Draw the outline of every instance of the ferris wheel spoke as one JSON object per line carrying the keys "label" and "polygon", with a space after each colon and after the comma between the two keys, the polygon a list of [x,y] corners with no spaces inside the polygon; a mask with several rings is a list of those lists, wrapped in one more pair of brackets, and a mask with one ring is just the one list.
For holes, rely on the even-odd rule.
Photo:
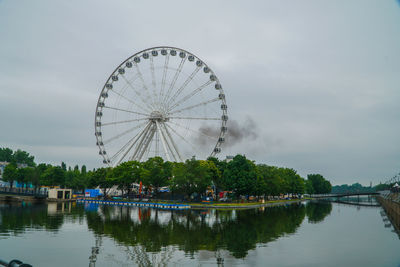
{"label": "ferris wheel spoke", "polygon": [[175,153],[177,152],[174,152],[172,144],[171,144],[165,131],[161,125],[161,123],[159,124],[161,128],[160,127],[161,133],[162,133],[167,146],[167,148],[170,152],[170,155],[172,155],[174,161],[176,162],[178,161],[176,156]]}
{"label": "ferris wheel spoke", "polygon": [[168,69],[169,58],[169,54],[168,53],[165,57],[164,65],[163,70],[162,83],[161,81],[160,96],[159,95],[160,102],[164,97],[164,93],[166,78],[167,73]]}
{"label": "ferris wheel spoke", "polygon": [[[138,135],[142,133],[143,131],[138,133],[133,137],[125,144],[111,157],[110,156],[110,160],[114,162],[115,159],[124,151],[125,151],[126,148],[130,146],[133,141],[135,141],[135,140],[138,136]],[[122,156],[119,162],[118,160],[118,164],[117,162],[118,165],[120,161],[121,161],[123,157]],[[132,146],[134,144],[133,142]],[[128,151],[130,150],[129,148]]]}
{"label": "ferris wheel spoke", "polygon": [[146,125],[149,122],[144,122],[146,123],[143,123],[137,126],[131,128],[119,134],[108,139],[102,142],[105,144],[107,144],[125,135],[129,133]]}
{"label": "ferris wheel spoke", "polygon": [[125,146],[129,146],[127,145],[130,144],[129,147],[122,156],[117,162],[115,166],[119,164],[126,156],[132,148],[142,136],[146,131],[147,133],[149,126],[150,128],[151,123],[148,123],[146,127],[139,133],[134,136]]}
{"label": "ferris wheel spoke", "polygon": [[151,56],[150,59],[150,65],[152,80],[153,92],[154,96],[154,100],[157,101],[158,101],[157,97],[156,88],[156,80],[154,67],[153,56]]}
{"label": "ferris wheel spoke", "polygon": [[188,127],[187,127],[175,122],[171,122],[171,120],[169,123],[173,124],[183,129],[189,130],[190,131],[194,133],[202,135],[212,140],[215,140],[216,138],[217,137],[213,137],[206,134],[200,131],[195,130]]}
{"label": "ferris wheel spoke", "polygon": [[196,68],[191,74],[185,81],[181,86],[170,99],[168,102],[168,106],[171,103],[173,103],[177,96],[181,94],[181,93],[188,84],[192,81],[194,77],[198,72],[201,68],[202,67],[197,66]]}
{"label": "ferris wheel spoke", "polygon": [[220,100],[220,98],[216,97],[218,98],[216,98],[199,103],[195,105],[189,106],[178,110],[174,110],[169,113],[170,114],[174,114],[182,112],[188,110],[196,108],[200,106],[204,106],[214,102],[216,102]]}
{"label": "ferris wheel spoke", "polygon": [[178,106],[192,97],[204,89],[204,88],[214,82],[211,80],[208,81],[194,90],[189,94],[184,97],[175,103],[170,109],[171,110]]}
{"label": "ferris wheel spoke", "polygon": [[156,137],[155,136],[157,132],[158,131],[154,131],[154,133],[153,138],[152,138],[148,147],[148,149],[146,149],[144,156],[143,154],[144,159],[148,159],[150,154],[150,149],[152,146],[154,142]]}
{"label": "ferris wheel spoke", "polygon": [[175,119],[190,120],[221,120],[221,118],[217,118],[201,117],[167,117],[170,119]]}
{"label": "ferris wheel spoke", "polygon": [[104,106],[103,108],[111,109],[115,110],[129,113],[136,114],[138,115],[149,116],[149,114],[142,113],[128,110],[124,109],[122,109],[114,107],[108,106]]}
{"label": "ferris wheel spoke", "polygon": [[157,99],[152,99],[150,92],[150,91],[147,86],[144,79],[139,67],[137,63],[134,64],[138,74],[139,74],[139,77],[142,83],[142,86],[145,90],[148,96],[148,98],[153,100],[152,104],[155,105],[155,100]]}
{"label": "ferris wheel spoke", "polygon": [[128,79],[124,76],[126,75],[121,75],[130,88],[137,94],[142,101],[150,110],[152,109],[151,105],[147,102],[145,98],[143,98],[142,94],[137,90],[136,89],[130,81],[128,81]]}
{"label": "ferris wheel spoke", "polygon": [[178,159],[182,162],[183,161],[178,149],[178,148],[171,135],[167,128],[165,123],[161,123],[161,124],[163,127],[167,136],[169,139],[171,144],[174,149]]}
{"label": "ferris wheel spoke", "polygon": [[102,127],[103,126],[113,125],[126,123],[139,121],[146,120],[150,119],[148,118],[142,118],[138,119],[134,119],[130,120],[118,121],[112,122],[102,123]]}
{"label": "ferris wheel spoke", "polygon": [[140,153],[143,143],[145,140],[149,132],[151,127],[151,123],[150,122],[148,126],[145,130],[141,136],[141,137],[138,138],[138,142],[131,157],[130,156],[130,160],[136,160],[138,153]]}
{"label": "ferris wheel spoke", "polygon": [[156,121],[156,127],[159,134],[160,140],[161,138],[161,143],[162,143],[165,154],[168,161],[171,161],[170,155],[169,155],[165,141],[160,127],[158,121]]}
{"label": "ferris wheel spoke", "polygon": [[124,99],[128,102],[136,106],[142,110],[147,111],[145,112],[151,113],[151,108],[150,110],[146,108],[145,108],[128,98],[112,89],[113,90],[109,90],[114,93],[120,97]]}
{"label": "ferris wheel spoke", "polygon": [[166,126],[172,130],[172,132],[180,138],[186,143],[192,147],[192,149],[198,153],[198,152],[194,145],[188,141],[180,134],[173,128],[170,125],[166,124]]}
{"label": "ferris wheel spoke", "polygon": [[144,143],[140,152],[140,154],[138,154],[138,161],[142,161],[141,160],[145,152],[148,152],[150,144],[154,136],[155,131],[154,126],[155,128],[154,123],[151,129],[146,136],[146,140],[145,138]]}
{"label": "ferris wheel spoke", "polygon": [[168,102],[169,97],[172,92],[176,82],[182,70],[184,64],[186,60],[186,57],[182,58],[177,70],[176,71],[169,88],[165,97],[164,100],[165,103]]}

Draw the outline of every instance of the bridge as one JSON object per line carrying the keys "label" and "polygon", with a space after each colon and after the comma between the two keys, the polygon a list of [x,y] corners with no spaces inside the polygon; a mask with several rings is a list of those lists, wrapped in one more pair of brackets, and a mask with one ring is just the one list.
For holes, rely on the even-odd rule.
{"label": "bridge", "polygon": [[325,194],[311,194],[310,197],[315,198],[338,198],[354,196],[366,196],[379,195],[379,193],[375,192],[345,192],[347,193]]}
{"label": "bridge", "polygon": [[[309,195],[315,199],[333,199],[335,200],[330,200],[328,201],[340,204],[341,204],[357,206],[370,207],[378,207],[381,205],[378,203],[373,203],[372,198],[370,198],[370,196],[379,195],[379,193],[375,192],[347,192],[345,193],[331,194],[327,194]],[[360,196],[368,196],[369,201],[365,202],[366,201],[360,201]],[[352,197],[357,197],[357,201],[350,201],[349,198]],[[347,198],[347,200],[343,200],[343,198]]]}
{"label": "bridge", "polygon": [[340,200],[332,200],[328,202],[341,204],[354,206],[367,207],[380,207],[381,205],[377,203],[373,203],[372,201],[365,202],[359,201],[361,202],[344,201]]}
{"label": "bridge", "polygon": [[36,192],[35,190],[30,189],[16,188],[0,187],[0,195],[1,199],[9,200],[17,198],[23,198],[42,199],[46,199],[47,197],[47,193],[40,192]]}

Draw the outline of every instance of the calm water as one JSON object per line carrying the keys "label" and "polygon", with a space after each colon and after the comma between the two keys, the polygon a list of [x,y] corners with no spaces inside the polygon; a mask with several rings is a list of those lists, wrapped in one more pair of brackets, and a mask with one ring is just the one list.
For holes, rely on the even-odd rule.
{"label": "calm water", "polygon": [[89,266],[90,261],[95,266],[142,266],[157,265],[230,266],[234,265],[241,266],[400,266],[400,238],[386,219],[380,207],[360,207],[343,204],[324,202],[308,202],[257,209],[236,211],[228,210],[213,210],[167,211],[150,209],[76,204],[72,203],[58,204],[54,203],[37,205],[0,203],[0,259],[9,260],[16,258],[36,266]]}

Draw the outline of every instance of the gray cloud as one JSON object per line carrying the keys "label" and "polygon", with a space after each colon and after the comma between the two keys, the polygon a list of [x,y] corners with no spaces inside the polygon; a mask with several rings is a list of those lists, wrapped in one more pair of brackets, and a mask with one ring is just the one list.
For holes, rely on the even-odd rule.
{"label": "gray cloud", "polygon": [[[202,1],[185,5],[180,1],[159,2],[117,1],[39,1],[0,1],[0,33],[2,37],[0,53],[0,145],[26,149],[40,161],[58,163],[64,160],[70,165],[87,164],[89,168],[101,166],[93,133],[94,110],[99,92],[111,71],[122,61],[139,50],[158,45],[170,45],[184,48],[198,55],[215,71],[225,90],[229,114],[228,128],[235,130],[227,136],[227,146],[221,155],[241,153],[259,162],[296,168],[303,177],[310,172],[319,172],[331,179],[334,184],[357,181],[367,184],[382,181],[382,177],[390,177],[399,171],[400,149],[400,107],[398,103],[400,78],[400,37],[398,1],[385,1],[377,5],[372,1],[359,0],[344,3],[314,1],[285,3],[281,1],[255,1],[250,4],[239,1]],[[248,115],[255,124],[245,124]],[[254,126],[256,131],[245,132]]]}

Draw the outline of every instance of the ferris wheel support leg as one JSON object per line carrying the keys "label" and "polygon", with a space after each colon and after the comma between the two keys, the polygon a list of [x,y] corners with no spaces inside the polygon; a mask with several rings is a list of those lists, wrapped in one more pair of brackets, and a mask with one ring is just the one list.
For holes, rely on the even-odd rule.
{"label": "ferris wheel support leg", "polygon": [[147,150],[149,146],[149,145],[153,138],[155,133],[155,127],[156,127],[154,123],[153,123],[146,140],[142,149],[138,157],[138,161],[142,161],[141,160],[144,154]]}
{"label": "ferris wheel support leg", "polygon": [[137,157],[142,149],[145,142],[145,140],[147,140],[148,135],[151,130],[152,123],[149,123],[149,125],[147,129],[142,136],[136,148],[134,153],[131,157],[130,160],[137,160]]}
{"label": "ferris wheel support leg", "polygon": [[148,127],[151,125],[149,124],[148,124],[143,131],[139,134],[135,140],[129,147],[123,155],[117,162],[115,165],[116,166],[120,164],[120,163],[126,156],[132,148],[138,141],[141,137],[148,129]]}
{"label": "ferris wheel support leg", "polygon": [[169,139],[177,155],[179,160],[182,161],[183,161],[178,149],[174,141],[173,140],[173,139],[165,124],[166,123],[162,123],[162,125],[167,135],[167,136]]}
{"label": "ferris wheel support leg", "polygon": [[166,154],[167,160],[170,161],[171,161],[171,159],[166,146],[165,141],[163,137],[159,123],[156,120],[156,124],[159,135],[162,142],[163,147]]}
{"label": "ferris wheel support leg", "polygon": [[176,152],[175,152],[171,143],[170,144],[171,140],[168,139],[168,135],[167,134],[163,128],[162,125],[164,123],[159,123],[159,124],[161,127],[161,131],[163,135],[165,142],[166,140],[167,147],[171,153],[172,156],[175,162],[176,162],[178,161],[178,157],[176,156]]}

